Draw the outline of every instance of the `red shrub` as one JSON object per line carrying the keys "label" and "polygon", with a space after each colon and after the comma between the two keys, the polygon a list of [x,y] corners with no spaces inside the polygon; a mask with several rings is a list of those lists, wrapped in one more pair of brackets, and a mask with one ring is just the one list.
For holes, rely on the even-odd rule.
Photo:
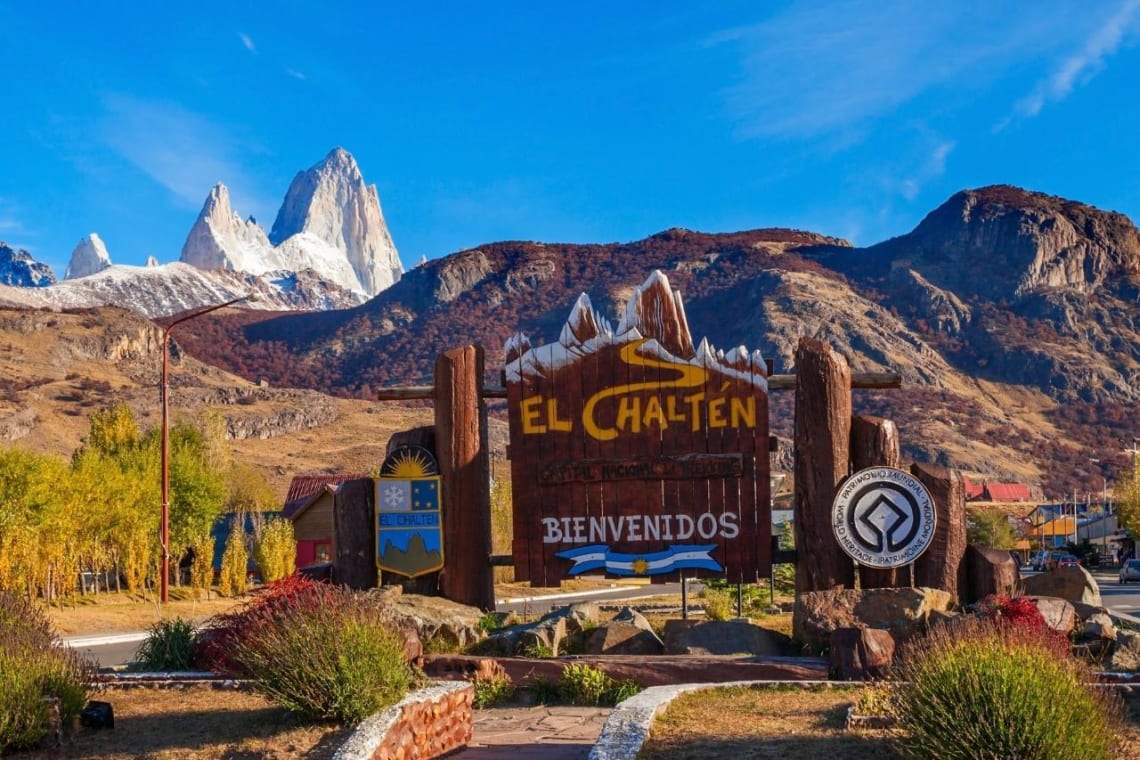
{"label": "red shrub", "polygon": [[242,668],[231,657],[235,642],[250,631],[294,610],[309,606],[335,594],[335,590],[327,584],[316,582],[300,575],[294,574],[283,579],[272,582],[253,592],[253,598],[235,611],[213,617],[202,633],[197,655],[197,666],[205,670],[237,676],[243,676]]}

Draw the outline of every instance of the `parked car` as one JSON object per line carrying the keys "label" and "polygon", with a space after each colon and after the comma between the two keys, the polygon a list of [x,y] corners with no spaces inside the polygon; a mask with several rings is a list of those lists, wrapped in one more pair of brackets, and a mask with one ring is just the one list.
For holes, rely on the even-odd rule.
{"label": "parked car", "polygon": [[1078,558],[1070,554],[1066,554],[1057,560],[1056,567],[1073,567],[1080,566],[1080,562]]}
{"label": "parked car", "polygon": [[1072,556],[1064,552],[1058,551],[1054,551],[1049,553],[1045,561],[1044,568],[1046,570],[1051,570],[1057,567],[1061,559],[1068,556]]}
{"label": "parked car", "polygon": [[1121,585],[1131,581],[1140,581],[1140,559],[1129,559],[1124,562],[1119,572],[1118,581]]}

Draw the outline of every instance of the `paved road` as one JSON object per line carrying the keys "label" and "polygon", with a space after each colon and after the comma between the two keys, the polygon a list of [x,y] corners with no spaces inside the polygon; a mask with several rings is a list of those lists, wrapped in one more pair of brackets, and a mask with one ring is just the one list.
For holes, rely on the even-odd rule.
{"label": "paved road", "polygon": [[[500,611],[514,610],[518,612],[539,613],[558,605],[585,600],[601,602],[680,593],[680,583],[626,586],[575,593],[499,600],[497,607]],[[73,637],[68,642],[96,660],[103,667],[123,666],[131,660],[144,634],[140,632],[94,637]],[[1140,584],[1118,585],[1115,572],[1096,573],[1104,605],[1114,612],[1140,617]],[[694,600],[698,585],[690,582],[690,598]],[[1027,577],[1036,573],[1026,572]]]}
{"label": "paved road", "polygon": [[[659,595],[680,594],[680,583],[667,584],[619,585],[612,588],[570,593],[532,596],[499,600],[498,610],[532,614],[543,613],[553,607],[579,601],[597,601],[602,602]],[[97,661],[100,667],[122,667],[132,660],[140,642],[146,637],[144,632],[70,637],[65,642]],[[689,591],[692,596],[700,589],[699,583],[690,582]]]}

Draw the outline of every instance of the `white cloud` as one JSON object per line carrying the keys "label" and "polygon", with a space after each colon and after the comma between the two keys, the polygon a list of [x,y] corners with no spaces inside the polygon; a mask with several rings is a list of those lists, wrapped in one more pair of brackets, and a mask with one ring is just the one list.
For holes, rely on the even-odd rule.
{"label": "white cloud", "polygon": [[301,81],[306,81],[307,77],[301,72],[295,69],[291,68],[287,68],[286,73],[291,77]]}
{"label": "white cloud", "polygon": [[251,52],[256,54],[257,51],[254,43],[250,36],[244,33],[239,33],[238,35],[244,47]]}
{"label": "white cloud", "polygon": [[[728,46],[739,51],[739,79],[722,93],[742,137],[825,140],[842,145],[862,141],[878,121],[897,114],[902,107],[926,96],[932,103],[981,92],[1026,65],[1046,59],[1094,26],[1087,13],[1075,18],[1071,4],[1062,0],[1038,0],[1030,15],[1022,3],[1011,0],[997,0],[984,4],[915,3],[908,0],[882,0],[871,9],[863,0],[842,0],[826,3],[798,3],[756,25],[725,30],[705,41],[712,46]],[[1070,86],[1120,42],[1109,23],[1093,34],[1083,53],[1053,77],[1050,91]],[[1117,15],[1120,28],[1127,21],[1123,11]]]}
{"label": "white cloud", "polygon": [[915,200],[925,185],[945,174],[947,159],[956,146],[956,142],[952,140],[937,141],[929,150],[923,162],[912,175],[904,179],[899,184],[899,191],[906,200],[911,201]]}
{"label": "white cloud", "polygon": [[[1060,102],[1070,95],[1077,86],[1085,84],[1097,75],[1106,66],[1106,59],[1115,53],[1126,40],[1129,33],[1136,31],[1137,18],[1140,13],[1140,0],[1127,0],[1116,8],[1115,12],[1094,28],[1082,42],[1080,49],[1064,58],[1050,76],[1039,82],[1031,93],[1017,102],[1014,107],[1014,116],[1020,118],[1031,118],[1037,116],[1048,103]],[[997,130],[1009,124],[1013,117],[1009,117],[999,123]]]}
{"label": "white cloud", "polygon": [[244,215],[253,213],[260,217],[275,207],[273,202],[249,197],[248,190],[254,184],[244,171],[239,157],[256,149],[242,143],[220,127],[175,103],[142,101],[123,94],[104,97],[106,115],[96,123],[96,136],[118,154],[169,191],[187,208],[199,208],[212,187],[219,181],[224,182],[231,190],[237,212]]}

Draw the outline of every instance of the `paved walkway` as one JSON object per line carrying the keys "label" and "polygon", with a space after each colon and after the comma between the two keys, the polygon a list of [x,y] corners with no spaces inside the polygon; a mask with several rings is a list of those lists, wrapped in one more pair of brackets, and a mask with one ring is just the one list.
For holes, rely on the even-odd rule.
{"label": "paved walkway", "polygon": [[611,710],[607,708],[563,706],[559,705],[492,709],[475,710],[473,739],[467,748],[451,756],[456,760],[496,760],[500,758],[556,760],[586,760]]}

